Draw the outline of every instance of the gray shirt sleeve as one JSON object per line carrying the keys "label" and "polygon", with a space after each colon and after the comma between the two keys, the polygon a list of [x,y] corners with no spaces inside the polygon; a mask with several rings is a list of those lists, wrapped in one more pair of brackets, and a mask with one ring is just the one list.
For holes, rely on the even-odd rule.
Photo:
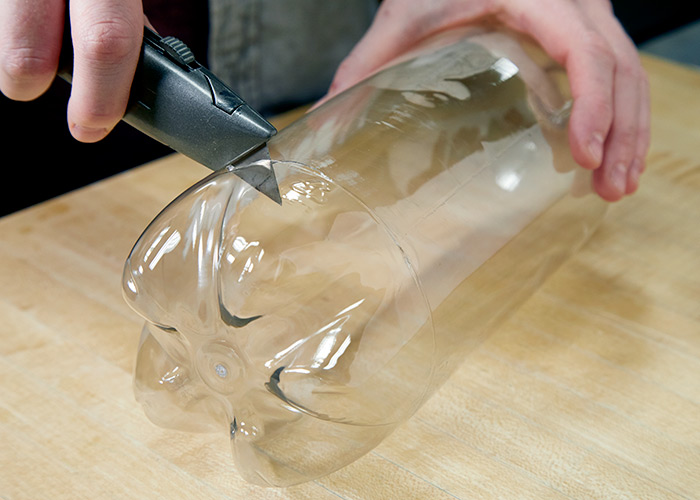
{"label": "gray shirt sleeve", "polygon": [[210,68],[249,103],[264,114],[273,114],[317,99],[325,93],[339,64],[369,27],[377,8],[378,0],[210,0],[209,58]]}

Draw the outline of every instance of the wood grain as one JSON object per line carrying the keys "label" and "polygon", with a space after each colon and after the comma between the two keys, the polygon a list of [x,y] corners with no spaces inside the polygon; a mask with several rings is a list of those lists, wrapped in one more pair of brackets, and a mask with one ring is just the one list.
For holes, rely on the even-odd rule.
{"label": "wood grain", "polygon": [[645,55],[652,91],[652,146],[640,192],[613,206],[595,237],[560,269],[503,325],[470,354],[442,389],[411,419],[370,454],[324,479],[286,489],[264,489],[244,483],[232,468],[227,441],[218,435],[194,435],[161,429],[150,423],[134,400],[130,385],[141,322],[122,300],[120,275],[124,260],[143,228],[164,205],[208,171],[179,156],[172,156],[4,218],[0,220],[0,439],[0,497],[4,499],[154,498],[338,499],[574,498],[700,498],[700,132],[700,72]]}

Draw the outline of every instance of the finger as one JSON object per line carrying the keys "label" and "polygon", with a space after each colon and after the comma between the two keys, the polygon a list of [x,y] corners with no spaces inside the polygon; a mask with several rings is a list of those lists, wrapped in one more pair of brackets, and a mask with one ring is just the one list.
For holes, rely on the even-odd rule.
{"label": "finger", "polygon": [[572,95],[574,101],[569,124],[570,147],[575,161],[584,168],[595,169],[601,165],[604,154],[604,145],[613,120],[613,83],[615,67],[614,53],[609,45],[575,3],[549,0],[524,0],[510,3],[508,8],[499,12],[498,17],[509,27],[532,36],[552,58],[566,68]]}
{"label": "finger", "polygon": [[329,96],[334,95],[352,86],[370,74],[385,62],[391,59],[394,54],[407,48],[410,39],[408,33],[415,31],[411,28],[402,29],[408,20],[401,12],[397,12],[391,8],[390,1],[380,7],[372,24],[368,30],[351,52],[340,64],[328,92]]}
{"label": "finger", "polygon": [[581,8],[599,28],[601,35],[605,37],[612,49],[616,60],[614,87],[614,115],[612,127],[604,148],[604,157],[600,171],[594,174],[594,186],[601,197],[610,201],[615,201],[636,190],[639,175],[643,167],[644,155],[638,157],[640,150],[645,149],[646,135],[644,121],[648,121],[648,116],[643,109],[648,99],[645,76],[635,47],[614,16],[609,2],[601,0],[589,0],[580,2]]}
{"label": "finger", "polygon": [[64,20],[64,5],[62,0],[38,0],[32,3],[20,0],[1,0],[0,5],[0,89],[7,97],[17,100],[31,100],[41,95],[50,85],[54,78],[58,63]]}
{"label": "finger", "polygon": [[142,41],[144,17],[140,0],[110,0],[106,2],[96,2],[92,0],[72,0],[70,4],[71,25],[74,55],[74,61],[71,96],[68,107],[68,121],[71,132],[76,139],[86,142],[94,142],[105,137],[121,118],[125,111]]}
{"label": "finger", "polygon": [[640,103],[644,102],[645,92],[638,76],[634,74],[619,77],[622,96],[618,97],[618,92],[616,92],[616,118],[606,148],[605,158],[602,167],[594,179],[596,190],[602,197],[611,201],[617,201],[627,194],[631,194],[637,190],[640,176],[645,167],[646,148],[648,144],[647,134],[641,128],[646,121],[644,107]]}
{"label": "finger", "polygon": [[638,131],[638,104],[640,100],[639,83],[635,76],[634,72],[623,63],[616,72],[615,85],[614,121],[606,143],[603,164],[594,174],[594,187],[600,196],[609,201],[616,201],[626,195],[628,172],[635,156]]}

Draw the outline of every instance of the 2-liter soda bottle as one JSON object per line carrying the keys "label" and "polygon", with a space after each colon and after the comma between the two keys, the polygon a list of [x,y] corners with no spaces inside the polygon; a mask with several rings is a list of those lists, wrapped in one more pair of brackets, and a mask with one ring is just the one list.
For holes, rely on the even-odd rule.
{"label": "2-liter soda bottle", "polygon": [[602,218],[606,205],[591,191],[589,174],[574,165],[567,143],[567,121],[570,101],[564,72],[535,47],[510,33],[472,28],[438,35],[368,79],[318,107],[278,134],[269,145],[283,202],[280,207],[227,171],[216,172],[189,189],[161,212],[136,243],[126,263],[123,282],[125,299],[146,320],[137,357],[134,392],[149,418],[158,425],[185,430],[219,432],[230,440],[237,468],[249,482],[283,487],[323,476],[361,457],[413,414],[461,362],[468,362],[469,352],[523,302],[559,264],[588,238]]}

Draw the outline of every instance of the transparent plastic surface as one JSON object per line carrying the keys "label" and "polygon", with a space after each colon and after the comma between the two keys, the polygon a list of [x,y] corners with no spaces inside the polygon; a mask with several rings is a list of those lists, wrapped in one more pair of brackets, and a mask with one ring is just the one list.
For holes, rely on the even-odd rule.
{"label": "transparent plastic surface", "polygon": [[154,220],[139,239],[126,263],[123,282],[126,301],[146,319],[135,371],[135,394],[152,422],[179,430],[228,432],[238,470],[248,480],[262,485],[288,486],[330,473],[368,452],[420,407],[476,345],[536,289],[558,264],[586,240],[603,216],[606,205],[591,192],[589,175],[574,166],[567,145],[568,97],[562,71],[533,47],[503,32],[470,31],[449,33],[429,41],[404,59],[321,106],[278,134],[269,146],[283,201],[280,207],[226,171],[215,173],[182,194]]}

